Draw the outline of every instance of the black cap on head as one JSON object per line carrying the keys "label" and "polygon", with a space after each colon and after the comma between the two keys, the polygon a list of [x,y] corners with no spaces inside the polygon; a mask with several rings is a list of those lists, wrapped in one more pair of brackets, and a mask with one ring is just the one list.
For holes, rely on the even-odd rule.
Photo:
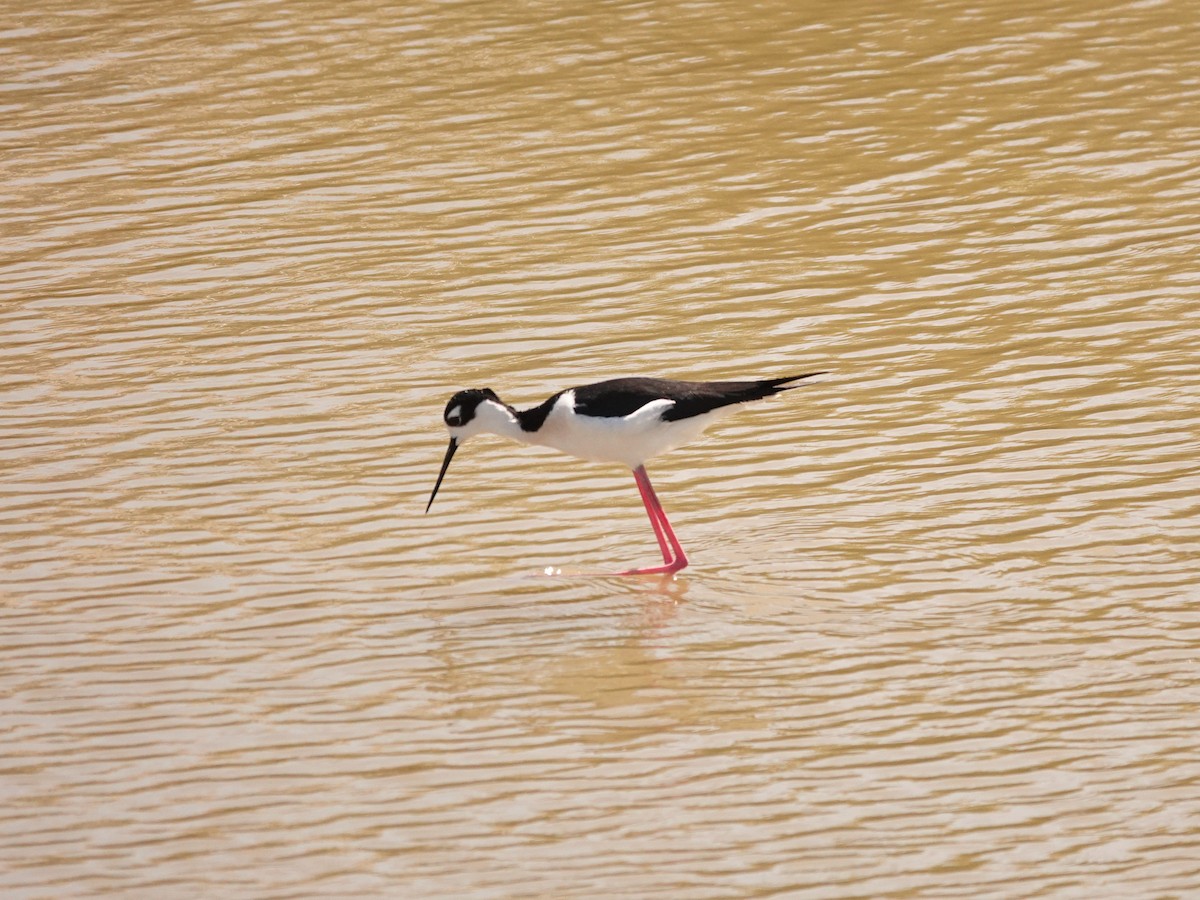
{"label": "black cap on head", "polygon": [[447,426],[454,427],[461,427],[473,419],[477,408],[485,399],[500,402],[499,398],[490,388],[462,390],[454,394],[446,406],[444,413],[444,420]]}

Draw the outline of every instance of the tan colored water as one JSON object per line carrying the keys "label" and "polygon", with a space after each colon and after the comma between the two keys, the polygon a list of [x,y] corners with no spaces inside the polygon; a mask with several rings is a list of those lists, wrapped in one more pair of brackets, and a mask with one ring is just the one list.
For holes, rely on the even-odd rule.
{"label": "tan colored water", "polygon": [[[1185,0],[1133,2],[564,3],[50,3],[0,12],[4,89],[0,169],[0,687],[3,734],[0,882],[5,897],[629,897],[1179,897],[1200,895],[1200,31]],[[823,368],[834,374],[744,413],[649,468],[694,564],[675,583],[536,574],[549,565],[585,572],[656,562],[655,546],[629,473],[492,441],[462,450],[430,515],[421,515],[445,445],[440,411],[453,389],[487,385],[522,407],[568,385],[630,373],[699,378],[764,377]]]}

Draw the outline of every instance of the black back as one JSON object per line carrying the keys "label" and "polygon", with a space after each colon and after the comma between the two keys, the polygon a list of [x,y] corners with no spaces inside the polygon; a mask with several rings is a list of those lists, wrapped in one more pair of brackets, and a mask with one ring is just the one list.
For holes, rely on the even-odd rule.
{"label": "black back", "polygon": [[[581,414],[598,417],[625,417],[654,400],[667,399],[674,401],[674,405],[661,414],[663,421],[675,421],[694,417],[729,405],[761,399],[789,389],[788,383],[823,373],[810,373],[803,375],[776,379],[752,381],[694,382],[638,377],[616,379],[574,388],[576,410]],[[558,394],[536,409],[540,413],[539,428]]]}
{"label": "black back", "polygon": [[523,431],[534,432],[540,430],[556,401],[566,391],[559,391],[540,405],[526,410],[514,412]]}
{"label": "black back", "polygon": [[[815,372],[798,376],[754,381],[695,382],[641,377],[620,378],[573,388],[576,411],[581,414],[600,418],[628,416],[652,401],[666,399],[673,401],[674,405],[663,412],[661,418],[665,421],[675,421],[694,417],[729,405],[761,399],[795,387],[792,382],[827,373]],[[537,406],[526,410],[518,411],[509,406],[524,431],[533,432],[540,430],[557,401],[567,391],[559,391]],[[500,400],[492,391],[486,390],[459,391],[449,403],[447,413],[456,403],[463,404],[464,422],[473,417],[475,408],[483,399]]]}

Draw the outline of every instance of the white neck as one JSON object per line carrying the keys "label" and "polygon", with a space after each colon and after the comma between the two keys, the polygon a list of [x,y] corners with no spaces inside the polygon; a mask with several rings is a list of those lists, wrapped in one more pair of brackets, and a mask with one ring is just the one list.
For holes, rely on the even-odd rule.
{"label": "white neck", "polygon": [[523,443],[532,443],[531,434],[523,430],[513,412],[503,405],[491,400],[484,400],[476,409],[474,419],[464,427],[465,436],[471,436],[482,433],[491,433]]}

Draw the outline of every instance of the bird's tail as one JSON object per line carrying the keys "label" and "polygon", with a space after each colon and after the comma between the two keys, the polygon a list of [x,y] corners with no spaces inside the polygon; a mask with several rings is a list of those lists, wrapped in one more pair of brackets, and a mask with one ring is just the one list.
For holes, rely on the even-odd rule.
{"label": "bird's tail", "polygon": [[767,396],[795,388],[800,386],[792,383],[820,375],[829,374],[827,371],[819,371],[793,376],[775,379],[771,379],[760,382],[768,391]]}

